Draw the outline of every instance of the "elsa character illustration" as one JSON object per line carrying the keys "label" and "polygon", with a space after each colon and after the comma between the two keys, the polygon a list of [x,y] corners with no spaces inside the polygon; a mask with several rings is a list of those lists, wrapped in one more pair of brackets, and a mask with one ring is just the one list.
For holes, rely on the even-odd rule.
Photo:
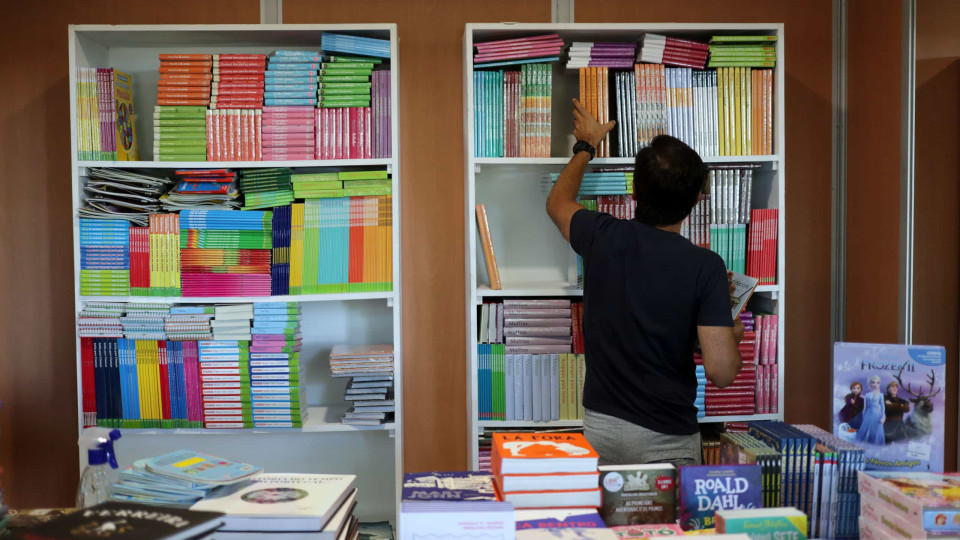
{"label": "elsa character illustration", "polygon": [[841,423],[850,423],[852,427],[859,427],[858,425],[854,426],[852,421],[860,415],[864,408],[864,399],[862,396],[862,387],[861,383],[856,381],[850,384],[850,393],[845,396],[844,400],[845,404],[843,408],[839,411],[838,416]]}
{"label": "elsa character illustration", "polygon": [[864,396],[865,407],[862,416],[862,421],[856,436],[857,441],[877,445],[883,445],[885,441],[883,425],[886,419],[885,414],[885,407],[883,394],[880,391],[881,379],[877,374],[869,378],[869,382],[870,392]]}

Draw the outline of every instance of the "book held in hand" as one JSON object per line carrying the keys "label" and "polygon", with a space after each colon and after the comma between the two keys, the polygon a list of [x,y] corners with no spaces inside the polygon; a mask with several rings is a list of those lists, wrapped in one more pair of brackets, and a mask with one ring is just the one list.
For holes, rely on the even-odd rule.
{"label": "book held in hand", "polygon": [[97,538],[149,540],[181,540],[198,537],[219,527],[223,521],[221,513],[168,508],[159,508],[140,504],[113,502],[105,502],[70,514],[21,532],[21,537],[33,540],[56,540],[70,538]]}

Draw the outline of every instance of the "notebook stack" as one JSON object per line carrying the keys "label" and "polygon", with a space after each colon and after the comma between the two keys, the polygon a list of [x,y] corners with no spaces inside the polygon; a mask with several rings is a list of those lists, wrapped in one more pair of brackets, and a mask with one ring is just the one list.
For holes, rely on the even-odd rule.
{"label": "notebook stack", "polygon": [[215,308],[211,306],[171,306],[170,314],[165,321],[165,331],[169,341],[206,341],[214,339],[211,323],[215,313]]}
{"label": "notebook stack", "polygon": [[160,60],[157,105],[154,110],[154,158],[161,161],[204,161],[206,157],[206,110],[210,102],[210,92],[212,59],[210,54],[160,54]]}
{"label": "notebook stack", "polygon": [[315,93],[317,76],[321,60],[321,53],[317,51],[276,50],[269,58],[264,88],[264,104],[268,106],[316,106],[316,101]]}
{"label": "notebook stack", "polygon": [[763,35],[726,35],[722,36],[713,36],[709,46],[710,58],[708,67],[736,67],[771,68],[776,66],[776,53],[775,44],[778,37]]}
{"label": "notebook stack", "polygon": [[130,223],[125,220],[105,220],[80,218],[80,294],[84,296],[129,296],[130,263],[129,252],[129,233]]}
{"label": "notebook stack", "polygon": [[357,503],[356,477],[352,475],[266,473],[255,476],[243,484],[217,489],[190,508],[195,511],[224,512],[222,527],[206,538],[210,540],[264,540],[281,537],[308,540],[356,540],[358,533],[358,519],[354,514]]}
{"label": "notebook stack", "polygon": [[[271,289],[271,270],[272,212],[266,211],[185,210],[180,215],[181,245],[181,268],[183,296],[269,296]],[[209,241],[214,247],[207,247]]]}
{"label": "notebook stack", "polygon": [[253,304],[253,321],[250,372],[254,428],[301,427],[307,413],[306,400],[300,381],[305,366],[298,361],[302,345],[300,304],[295,302],[262,302]]}
{"label": "notebook stack", "polygon": [[705,403],[707,379],[705,369],[702,363],[701,356],[695,353],[697,387],[696,398],[694,404],[698,410],[697,415],[698,418],[704,418],[706,415],[706,403]]}
{"label": "notebook stack", "polygon": [[343,197],[343,181],[340,180],[339,173],[333,172],[326,173],[295,174],[291,176],[294,198],[299,199],[328,198],[339,197]]}
{"label": "notebook stack", "polygon": [[250,354],[248,341],[220,340],[198,342],[199,368],[203,406],[203,420],[205,428],[215,429],[253,428],[249,371]]}
{"label": "notebook stack", "polygon": [[214,309],[214,318],[210,322],[214,340],[241,341],[249,341],[251,337],[251,322],[253,318],[253,304],[234,304],[232,305],[217,305]]}
{"label": "notebook stack", "polygon": [[125,303],[101,302],[84,302],[83,308],[79,315],[78,322],[78,337],[123,337],[123,325],[121,321],[125,308]]}
{"label": "notebook stack", "polygon": [[263,160],[271,161],[310,160],[316,159],[316,109],[312,106],[292,105],[282,106],[265,106],[263,110]]}
{"label": "notebook stack", "polygon": [[[266,56],[262,54],[214,54],[213,59],[213,72],[212,95],[210,105],[212,110],[229,110],[235,117],[240,110],[253,110],[262,108],[264,93],[264,84]],[[230,130],[225,130],[226,134],[231,134],[239,141],[241,132],[248,140],[251,130],[249,124],[234,122],[230,124]],[[242,147],[237,150],[243,152]]]}
{"label": "notebook stack", "polygon": [[573,42],[568,52],[567,69],[575,69],[591,67],[602,67],[624,69],[633,69],[636,44],[632,42]]}
{"label": "notebook stack", "polygon": [[240,172],[240,187],[244,196],[244,210],[269,208],[287,206],[294,201],[294,194],[291,182],[292,169],[286,168],[275,168],[273,169],[245,169]]}
{"label": "notebook stack", "polygon": [[164,211],[177,211],[191,209],[212,209],[216,208],[229,209],[240,207],[237,201],[239,192],[236,182],[236,173],[223,169],[213,170],[179,170],[174,172],[178,182],[168,193],[161,197]]}
{"label": "notebook stack", "polygon": [[706,66],[709,47],[707,43],[649,33],[645,33],[642,38],[640,49],[636,57],[637,62],[660,64],[702,69]]}
{"label": "notebook stack", "polygon": [[273,211],[273,221],[272,226],[273,242],[271,266],[271,295],[276,296],[290,295],[292,224],[292,205],[278,206]]}
{"label": "notebook stack", "polygon": [[160,303],[128,303],[125,309],[125,314],[121,321],[125,338],[135,340],[166,340],[165,319],[170,315],[170,304]]}
{"label": "notebook stack", "polygon": [[362,345],[358,346],[336,345],[330,353],[330,364],[332,376],[336,378],[349,377],[348,385],[345,394],[345,400],[352,402],[353,406],[347,411],[342,419],[342,423],[352,425],[378,425],[391,419],[395,410],[393,395],[394,363],[393,345]]}
{"label": "notebook stack", "polygon": [[379,39],[324,32],[321,38],[321,47],[324,53],[329,56],[333,53],[350,56],[359,56],[383,58],[390,58],[390,39]]}
{"label": "notebook stack", "polygon": [[478,68],[541,62],[554,62],[559,60],[564,44],[558,33],[537,36],[493,41],[473,44],[477,50],[474,56],[474,68]]}
{"label": "notebook stack", "polygon": [[515,508],[533,508],[600,507],[601,495],[598,479],[598,456],[582,434],[576,433],[551,434],[543,433],[493,433],[492,469],[498,500],[514,503]]}
{"label": "notebook stack", "polygon": [[136,225],[147,226],[149,214],[160,210],[159,199],[172,181],[166,178],[145,175],[130,171],[104,168],[89,168],[86,181],[83,186],[85,204],[77,212],[82,217],[102,219],[125,219]]}
{"label": "notebook stack", "polygon": [[256,466],[186,450],[179,450],[168,454],[135,461],[134,465],[119,472],[110,495],[111,500],[142,503],[154,506],[187,508],[208,494],[217,486],[229,486],[248,479],[259,473],[262,469]]}

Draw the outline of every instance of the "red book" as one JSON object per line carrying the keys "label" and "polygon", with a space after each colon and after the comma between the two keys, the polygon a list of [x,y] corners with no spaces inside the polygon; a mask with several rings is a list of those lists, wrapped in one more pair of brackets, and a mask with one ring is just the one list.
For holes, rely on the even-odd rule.
{"label": "red book", "polygon": [[201,65],[195,66],[166,66],[162,63],[159,69],[159,73],[164,74],[172,73],[183,74],[203,74],[210,73],[210,67]]}
{"label": "red book", "polygon": [[159,373],[161,392],[162,419],[167,420],[172,419],[171,410],[170,398],[169,377],[168,362],[166,345],[166,341],[155,341],[159,359]]}
{"label": "red book", "polygon": [[94,362],[93,338],[84,337],[80,338],[81,346],[82,388],[84,421],[85,427],[95,425],[94,418],[88,418],[95,416],[97,412],[96,381]]}
{"label": "red book", "polygon": [[174,54],[159,54],[158,57],[160,61],[172,60],[173,61],[208,61],[212,60],[212,56],[209,54],[184,54],[176,53]]}
{"label": "red book", "polygon": [[160,66],[164,67],[212,67],[213,64],[212,61],[162,61]]}

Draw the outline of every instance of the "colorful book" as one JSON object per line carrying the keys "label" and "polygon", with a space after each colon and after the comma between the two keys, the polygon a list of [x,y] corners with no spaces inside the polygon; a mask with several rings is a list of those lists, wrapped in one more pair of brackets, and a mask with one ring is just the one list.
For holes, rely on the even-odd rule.
{"label": "colorful book", "polygon": [[608,527],[640,524],[673,523],[676,519],[676,469],[670,464],[663,465],[618,465],[600,466],[600,485],[603,491],[603,504],[599,511]]}
{"label": "colorful book", "polygon": [[719,510],[760,508],[762,504],[762,482],[760,466],[754,465],[703,465],[679,467],[678,476],[679,514],[680,526],[685,530],[712,528],[715,524],[714,513]]}

